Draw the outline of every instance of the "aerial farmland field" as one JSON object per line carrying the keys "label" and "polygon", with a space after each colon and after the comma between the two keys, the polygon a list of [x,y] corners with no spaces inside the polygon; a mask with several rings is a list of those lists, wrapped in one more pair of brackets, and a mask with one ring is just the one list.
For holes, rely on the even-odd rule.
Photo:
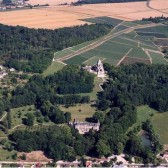
{"label": "aerial farmland field", "polygon": [[[123,26],[121,25],[125,22],[116,21],[118,20],[114,19],[115,23],[119,23],[118,26],[114,27],[112,31],[109,34],[109,39],[108,37],[105,41],[103,37],[102,37],[98,39],[75,46],[65,49],[61,52],[62,51],[55,53],[55,59],[59,60],[60,58],[62,62],[63,62],[67,64],[73,64],[82,65],[80,64],[92,65],[96,63],[98,59],[100,59],[104,62],[110,63],[111,64],[115,66],[117,66],[120,64],[130,64],[138,62],[144,63],[148,64],[155,63],[167,64],[167,61],[161,55],[156,53],[161,53],[160,50],[156,44],[155,46],[154,40],[155,42],[155,37],[150,37],[142,35],[137,35],[137,30],[140,31],[141,29],[137,29],[127,32],[126,30],[123,34],[123,30],[125,30],[129,29],[129,24],[130,22],[126,22],[128,26]],[[160,31],[158,30],[162,29],[164,30],[163,37],[168,31],[168,29],[166,32],[165,26],[155,26],[151,28],[151,29],[155,30],[154,34]],[[143,28],[141,33],[145,33],[148,32],[149,28],[147,27],[148,28]],[[103,17],[103,21],[108,20],[112,20],[107,17]],[[115,34],[119,33],[122,32],[121,35],[115,36]],[[117,30],[116,29],[121,26],[122,26],[122,28]],[[95,17],[92,21],[95,20],[97,21]],[[131,27],[133,25],[131,24],[130,24]],[[150,52],[147,51],[149,50]]]}
{"label": "aerial farmland field", "polygon": [[[68,2],[66,3],[70,4],[72,2],[77,1],[75,0],[30,0],[26,2],[32,5],[38,4],[42,5],[47,4],[51,5],[48,7],[41,7],[32,9],[22,10],[10,11],[0,12],[0,23],[10,25],[15,25],[13,26],[19,25],[31,28],[45,28],[52,29],[77,25],[85,24],[97,17],[98,23],[102,19],[107,16],[113,18],[121,20],[130,21],[134,21],[136,22],[130,23],[125,22],[124,26],[132,26],[138,24],[145,24],[141,21],[135,21],[136,20],[140,20],[145,17],[145,18],[152,17],[160,16],[163,14],[168,17],[168,13],[164,10],[166,5],[168,7],[168,1],[162,0],[152,0],[150,3],[150,9],[145,2],[123,3],[101,4],[93,4],[89,5],[75,6],[67,5],[59,6],[59,4]],[[104,21],[107,22],[108,20]]]}

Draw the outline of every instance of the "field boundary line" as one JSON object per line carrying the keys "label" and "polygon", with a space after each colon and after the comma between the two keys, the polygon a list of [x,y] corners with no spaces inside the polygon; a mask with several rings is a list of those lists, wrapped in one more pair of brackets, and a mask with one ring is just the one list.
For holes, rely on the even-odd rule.
{"label": "field boundary line", "polygon": [[151,34],[149,33],[154,34],[154,33],[157,34],[161,34],[166,35],[164,33],[156,32],[151,32],[141,31],[137,31],[137,35],[139,33],[146,33]]}
{"label": "field boundary line", "polygon": [[[118,42],[114,40],[112,40],[112,42],[124,45],[132,47],[136,47],[135,46],[128,44],[120,42]],[[108,43],[108,42],[107,41],[107,43]]]}
{"label": "field boundary line", "polygon": [[140,46],[141,44],[146,46],[149,47],[154,47],[152,46],[151,46],[139,40],[135,41],[137,40],[133,40],[125,37],[120,37],[118,38],[124,39],[129,41],[136,42],[138,46],[138,42]]}
{"label": "field boundary line", "polygon": [[64,65],[68,65],[67,64],[61,61],[55,61]]}
{"label": "field boundary line", "polygon": [[129,50],[122,58],[117,64],[115,67],[119,66],[121,63],[127,56],[133,49],[132,47],[130,50],[129,48]]}
{"label": "field boundary line", "polygon": [[85,63],[91,60],[97,56],[94,56],[85,61],[82,63]]}
{"label": "field boundary line", "polygon": [[149,59],[152,65],[153,61],[152,58],[149,52],[147,51],[149,50],[147,50],[143,48],[142,48],[144,52],[145,52]]}
{"label": "field boundary line", "polygon": [[[128,30],[132,30],[131,31],[135,29],[145,28],[150,27],[156,26],[156,24],[152,23],[153,24],[149,23],[151,24],[137,26],[122,30],[113,34],[109,33],[103,37],[93,43],[89,44],[91,45],[85,46],[84,50],[83,48],[82,48],[78,50],[73,53],[67,55],[59,59],[56,59],[60,61],[61,61],[69,59],[75,56],[77,56],[81,54],[91,50],[97,47],[111,39],[115,37],[119,36],[124,33],[128,31]],[[157,25],[159,25],[158,23]]]}
{"label": "field boundary line", "polygon": [[145,58],[134,57],[126,56],[129,58],[135,59],[146,60],[150,60]]}
{"label": "field boundary line", "polygon": [[148,52],[151,52],[156,53],[161,55],[166,62],[168,62],[168,60],[164,58],[166,57],[163,56],[165,56],[162,52],[158,51],[152,50],[147,49]]}

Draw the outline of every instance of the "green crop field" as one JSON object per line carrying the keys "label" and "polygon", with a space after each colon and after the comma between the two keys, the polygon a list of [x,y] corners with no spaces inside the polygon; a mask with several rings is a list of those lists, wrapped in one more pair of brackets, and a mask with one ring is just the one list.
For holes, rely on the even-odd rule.
{"label": "green crop field", "polygon": [[168,63],[164,58],[162,54],[160,53],[151,52],[149,51],[150,56],[152,59],[152,63],[155,64],[163,64],[168,65]]}
{"label": "green crop field", "polygon": [[145,32],[158,33],[168,34],[168,26],[161,25],[161,26],[150,27],[141,29],[137,29],[136,31]]}
{"label": "green crop field", "polygon": [[132,22],[126,22],[128,21],[122,23],[122,25],[129,27],[136,26],[139,24]]}
{"label": "green crop field", "polygon": [[[63,60],[64,63],[68,64],[72,64],[81,65],[81,64],[92,65],[96,63],[100,58],[104,62],[110,63],[112,65],[116,66],[125,55],[129,56],[125,61],[129,64],[139,62],[150,63],[149,57],[143,49],[147,49],[155,51],[161,51],[154,43],[156,37],[167,37],[168,33],[168,26],[156,26],[147,28],[133,30],[122,34],[116,37],[110,38],[102,43],[100,42],[104,40],[104,37],[80,44],[76,46],[71,47],[55,53],[55,59],[59,59],[74,53],[74,55],[77,50],[79,54]],[[94,23],[106,23],[114,25],[121,24],[115,28],[109,33],[110,35],[114,34],[119,31],[126,29],[132,26],[140,25],[151,23],[149,22],[138,21],[132,22],[122,22],[121,20],[115,19],[108,17],[99,17],[95,18],[88,18],[84,20]],[[167,64],[166,60],[163,58],[156,57],[156,54],[154,52],[150,52],[151,56],[153,60],[153,63]],[[101,45],[97,45],[99,41]],[[51,67],[48,71],[52,71]],[[95,46],[94,45],[95,42],[97,42]],[[81,54],[79,51],[82,51]]]}
{"label": "green crop field", "polygon": [[102,23],[109,24],[113,26],[115,26],[122,22],[122,20],[117,19],[109,17],[97,17],[93,18],[89,18],[83,19],[81,20],[84,21],[94,23]]}
{"label": "green crop field", "polygon": [[133,48],[133,50],[127,55],[130,57],[137,57],[138,58],[149,59],[145,52],[141,49],[143,48]]}
{"label": "green crop field", "polygon": [[127,27],[123,25],[119,25],[119,26],[112,30],[112,33],[117,33],[115,32],[121,31],[128,28],[129,27]]}

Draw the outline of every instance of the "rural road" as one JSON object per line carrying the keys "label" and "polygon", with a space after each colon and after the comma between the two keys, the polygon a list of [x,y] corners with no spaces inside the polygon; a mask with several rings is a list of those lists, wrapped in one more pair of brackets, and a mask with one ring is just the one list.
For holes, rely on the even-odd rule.
{"label": "rural road", "polygon": [[61,62],[65,60],[69,59],[76,56],[91,50],[101,45],[111,39],[115,37],[117,37],[121,35],[122,35],[122,34],[135,29],[139,29],[144,28],[153,27],[157,25],[161,25],[160,24],[150,23],[152,24],[140,25],[136,26],[127,28],[127,29],[122,30],[113,34],[111,34],[111,32],[107,35],[106,35],[102,38],[101,39],[96,41],[97,42],[93,42],[93,43],[78,50],[73,53],[67,55],[61,58],[57,59],[54,60],[57,61],[61,61]]}

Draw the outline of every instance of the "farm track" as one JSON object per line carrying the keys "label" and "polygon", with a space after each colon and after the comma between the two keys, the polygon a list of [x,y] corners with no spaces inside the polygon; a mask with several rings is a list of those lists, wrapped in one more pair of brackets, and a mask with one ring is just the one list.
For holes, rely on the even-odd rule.
{"label": "farm track", "polygon": [[137,29],[152,27],[159,25],[161,24],[157,24],[153,23],[152,24],[140,25],[133,27],[128,28],[120,31],[113,34],[112,33],[112,32],[114,29],[107,35],[106,35],[100,39],[98,41],[94,42],[93,43],[78,50],[73,53],[67,55],[61,58],[55,59],[55,61],[61,61],[61,62],[69,59],[81,54],[91,50],[103,44],[109,40],[115,37],[117,37],[129,31],[131,31]]}
{"label": "farm track", "polygon": [[132,50],[134,48],[131,48],[124,56],[117,64],[116,67],[119,66],[122,62],[128,55]]}
{"label": "farm track", "polygon": [[146,6],[150,9],[154,10],[158,12],[165,13],[163,14],[168,14],[168,12],[167,12],[162,11],[167,9],[168,9],[168,8],[160,9],[156,9],[151,6],[151,4],[152,0],[147,0]]}

